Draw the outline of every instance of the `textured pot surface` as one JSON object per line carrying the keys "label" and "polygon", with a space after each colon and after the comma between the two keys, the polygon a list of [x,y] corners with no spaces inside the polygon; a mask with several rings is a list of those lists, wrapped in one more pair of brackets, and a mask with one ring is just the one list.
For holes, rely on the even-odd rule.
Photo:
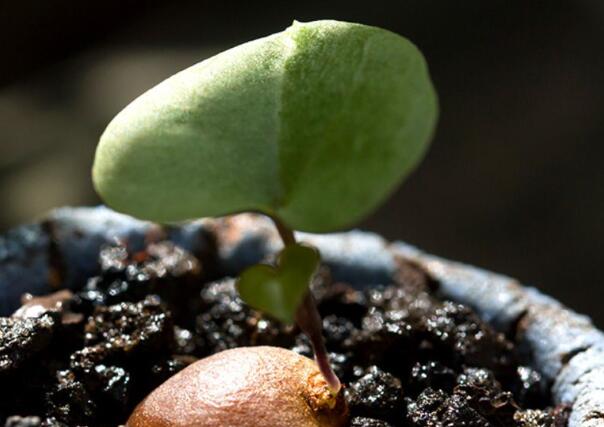
{"label": "textured pot surface", "polygon": [[[376,234],[356,231],[326,235],[297,234],[300,239],[317,246],[335,278],[358,286],[388,282],[400,259],[410,260],[421,267],[440,283],[440,289],[447,297],[473,307],[482,317],[500,330],[515,333],[518,341],[533,356],[534,366],[552,381],[555,402],[572,405],[569,427],[590,427],[604,425],[604,334],[593,326],[588,318],[570,311],[553,299],[532,288],[524,287],[514,279],[430,255],[401,242],[389,243]],[[195,254],[210,250],[218,238],[220,250],[218,264],[224,274],[235,274],[280,248],[280,241],[270,221],[258,215],[241,215],[224,219],[207,219],[181,226],[166,229],[119,214],[103,207],[93,208],[62,208],[50,213],[42,222],[17,228],[0,237],[0,315],[10,315],[20,304],[21,294],[28,292],[38,295],[54,291],[58,285],[76,288],[97,271],[96,258],[100,247],[117,239],[126,240],[130,247],[142,246],[146,238],[162,233],[172,241]]]}

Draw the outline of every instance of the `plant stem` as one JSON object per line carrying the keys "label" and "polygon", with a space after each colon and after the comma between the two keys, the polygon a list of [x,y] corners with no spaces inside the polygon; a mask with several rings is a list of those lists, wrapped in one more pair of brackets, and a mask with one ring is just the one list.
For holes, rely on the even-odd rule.
{"label": "plant stem", "polygon": [[[295,321],[304,334],[309,338],[315,356],[315,360],[324,378],[332,392],[337,395],[341,388],[341,383],[331,367],[328,354],[325,345],[322,333],[322,321],[309,286],[309,290],[301,303],[296,310]],[[272,218],[274,223],[285,246],[297,244],[293,231],[276,218]]]}
{"label": "plant stem", "polygon": [[341,383],[332,368],[329,359],[322,334],[322,322],[313,297],[309,289],[309,291],[298,308],[295,316],[296,322],[300,328],[307,336],[311,343],[315,357],[315,360],[323,376],[329,387],[334,394],[338,393],[341,387]]}
{"label": "plant stem", "polygon": [[293,245],[297,243],[293,231],[284,224],[277,218],[271,217],[272,221],[273,221],[280,236],[285,246]]}

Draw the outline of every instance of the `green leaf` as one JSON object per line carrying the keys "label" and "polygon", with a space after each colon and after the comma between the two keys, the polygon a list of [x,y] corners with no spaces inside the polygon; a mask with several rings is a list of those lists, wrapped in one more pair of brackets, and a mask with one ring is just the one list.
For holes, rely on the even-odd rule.
{"label": "green leaf", "polygon": [[296,310],[308,291],[310,282],[319,265],[320,259],[318,251],[311,247],[297,244],[287,246],[279,255],[276,267],[260,264],[250,267],[241,274],[237,283],[237,288],[242,299],[249,305],[256,309],[268,314],[285,323],[293,323]]}
{"label": "green leaf", "polygon": [[379,28],[337,21],[318,21],[307,23],[295,23],[285,31],[235,47],[178,73],[141,96],[122,111],[109,125],[100,140],[93,168],[93,180],[98,193],[113,208],[141,218],[163,222],[170,222],[206,216],[218,216],[244,211],[260,211],[278,218],[292,229],[319,232],[331,231],[353,225],[377,207],[411,171],[423,156],[434,129],[437,115],[437,101],[423,56],[415,46],[403,37]]}

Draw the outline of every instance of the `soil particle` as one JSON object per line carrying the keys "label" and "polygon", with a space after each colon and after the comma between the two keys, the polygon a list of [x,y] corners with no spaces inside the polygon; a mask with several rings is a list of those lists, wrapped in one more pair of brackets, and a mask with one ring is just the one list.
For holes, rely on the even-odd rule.
{"label": "soil particle", "polygon": [[482,368],[466,368],[463,374],[458,377],[457,384],[453,392],[453,396],[459,395],[474,409],[486,418],[494,425],[500,426],[513,425],[513,417],[518,407],[514,400],[511,392],[502,391],[492,372]]}
{"label": "soil particle", "polygon": [[409,401],[407,408],[409,421],[412,426],[423,427],[458,426],[486,427],[490,426],[489,422],[470,406],[461,395],[457,395],[449,396],[441,390],[436,390],[429,388],[421,393],[415,401]]}
{"label": "soil particle", "polygon": [[40,317],[34,318],[0,318],[0,376],[14,373],[29,360],[33,359],[37,355],[49,346],[56,331],[59,320],[57,315],[52,313],[43,313]]}
{"label": "soil particle", "polygon": [[403,389],[400,380],[392,375],[383,371],[376,366],[371,366],[366,370],[364,375],[359,379],[351,383],[345,391],[345,395],[352,415],[372,417],[383,420],[402,421],[404,404],[403,395]]}
{"label": "soil particle", "polygon": [[122,353],[127,357],[135,357],[140,354],[154,354],[169,351],[174,339],[174,333],[171,315],[161,304],[159,299],[154,296],[150,296],[137,303],[122,303],[106,307],[97,307],[93,315],[89,319],[84,328],[85,334],[84,338],[86,346],[101,346],[106,349],[108,353]]}
{"label": "soil particle", "polygon": [[65,370],[57,372],[57,384],[48,392],[46,397],[47,401],[48,415],[53,416],[60,420],[78,425],[85,424],[88,420],[96,415],[98,410],[97,406],[93,400],[93,396],[87,389],[84,383],[78,379],[75,373],[69,370]]}
{"label": "soil particle", "polygon": [[208,284],[201,292],[201,314],[197,316],[195,331],[198,338],[199,356],[204,356],[228,349],[237,347],[253,345],[270,345],[291,348],[295,342],[295,336],[292,332],[293,328],[283,325],[272,319],[262,317],[259,313],[245,305],[236,292],[233,278]]}
{"label": "soil particle", "polygon": [[350,427],[392,427],[393,425],[385,421],[380,420],[371,418],[363,417],[353,417],[350,422]]}
{"label": "soil particle", "polygon": [[48,295],[37,297],[30,294],[26,294],[21,298],[22,306],[11,316],[15,318],[34,318],[39,317],[46,312],[51,311],[58,311],[62,313],[62,323],[76,323],[82,320],[82,316],[71,312],[63,307],[64,304],[69,304],[73,297],[73,293],[68,290],[61,290]]}
{"label": "soil particle", "polygon": [[555,427],[562,427],[567,426],[569,414],[569,408],[563,405],[560,405],[547,411],[533,410],[532,409],[519,411],[515,414],[514,418],[519,427],[538,427],[542,426]]}
{"label": "soil particle", "polygon": [[5,424],[5,427],[70,427],[65,424],[58,421],[54,418],[50,417],[45,419],[35,416],[28,416],[24,417],[18,416],[13,416],[8,418]]}
{"label": "soil particle", "polygon": [[432,343],[438,346],[442,356],[450,357],[459,364],[485,367],[500,375],[507,375],[514,361],[514,356],[512,352],[512,343],[506,340],[503,335],[495,332],[484,324],[470,309],[460,304],[445,302],[441,307],[436,309],[426,321],[426,328]]}
{"label": "soil particle", "polygon": [[417,362],[410,371],[408,390],[410,395],[416,396],[422,391],[427,388],[439,389],[447,392],[451,392],[456,382],[456,373],[450,368],[437,361],[429,361],[425,363]]}
{"label": "soil particle", "polygon": [[548,388],[546,382],[541,374],[537,371],[527,366],[517,366],[516,373],[510,385],[511,390],[513,391],[518,403],[524,407],[529,407],[533,408],[537,407],[547,399]]}
{"label": "soil particle", "polygon": [[96,306],[103,306],[126,302],[137,302],[151,295],[157,295],[166,306],[170,308],[174,315],[180,323],[192,326],[194,317],[199,311],[199,293],[203,286],[203,272],[199,260],[189,253],[169,242],[151,243],[146,251],[131,253],[122,245],[106,247],[100,251],[99,261],[102,274],[89,279],[87,283],[77,297],[80,311],[90,314]]}

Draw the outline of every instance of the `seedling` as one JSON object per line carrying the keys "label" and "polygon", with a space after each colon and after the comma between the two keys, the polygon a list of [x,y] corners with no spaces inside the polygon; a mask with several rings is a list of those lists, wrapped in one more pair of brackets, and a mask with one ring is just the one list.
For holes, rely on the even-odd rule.
{"label": "seedling", "polygon": [[176,74],[132,102],[109,124],[98,145],[92,175],[97,191],[111,207],[140,218],[162,222],[172,222],[207,216],[220,216],[246,211],[262,212],[274,220],[286,248],[278,256],[277,266],[255,265],[241,275],[237,286],[244,301],[285,322],[296,322],[311,339],[319,367],[334,392],[340,385],[330,368],[321,337],[320,317],[307,287],[320,261],[317,250],[296,243],[293,231],[328,232],[352,226],[377,207],[420,161],[433,132],[437,115],[437,101],[422,54],[406,38],[375,27],[335,21],[296,22],[285,31],[235,47]]}

